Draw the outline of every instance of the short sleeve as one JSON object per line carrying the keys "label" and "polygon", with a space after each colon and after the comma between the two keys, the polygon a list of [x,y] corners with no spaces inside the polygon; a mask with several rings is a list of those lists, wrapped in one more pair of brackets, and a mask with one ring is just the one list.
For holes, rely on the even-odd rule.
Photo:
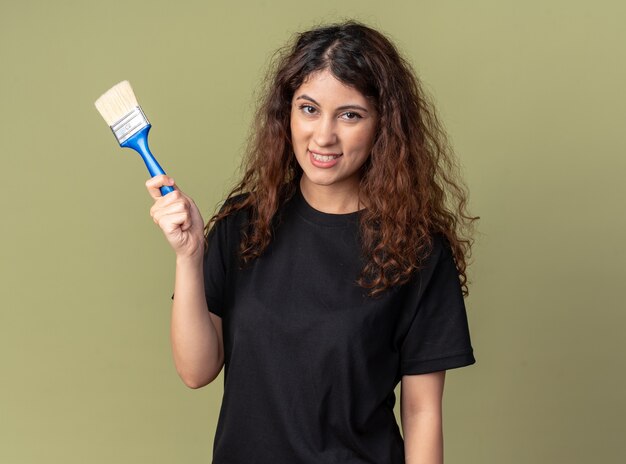
{"label": "short sleeve", "polygon": [[227,226],[229,219],[228,217],[216,222],[209,232],[207,238],[207,248],[204,257],[203,266],[205,295],[209,311],[223,318],[224,295],[226,286],[228,259],[228,239]]}
{"label": "short sleeve", "polygon": [[400,355],[400,364],[401,375],[422,374],[466,366],[475,363],[470,337],[467,315],[458,274],[451,250],[444,238],[437,238],[431,257],[433,265],[427,266],[433,269],[428,275],[423,275],[421,284],[425,286],[421,291],[416,312],[402,345]]}

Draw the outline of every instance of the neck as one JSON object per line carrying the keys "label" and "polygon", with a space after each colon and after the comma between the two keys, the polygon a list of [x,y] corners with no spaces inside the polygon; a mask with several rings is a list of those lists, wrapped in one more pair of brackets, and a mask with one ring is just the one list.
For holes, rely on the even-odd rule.
{"label": "neck", "polygon": [[315,209],[322,212],[332,214],[346,214],[354,212],[364,208],[363,200],[359,198],[359,191],[358,184],[348,185],[338,185],[326,186],[313,184],[304,177],[300,181],[300,187],[302,194],[309,205]]}

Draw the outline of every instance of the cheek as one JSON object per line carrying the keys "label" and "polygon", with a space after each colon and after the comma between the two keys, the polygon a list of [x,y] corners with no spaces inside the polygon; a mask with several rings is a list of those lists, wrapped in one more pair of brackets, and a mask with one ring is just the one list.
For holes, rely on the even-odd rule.
{"label": "cheek", "polygon": [[295,139],[297,133],[297,129],[296,131],[293,115],[293,113],[291,114],[290,123],[290,134],[292,141]]}
{"label": "cheek", "polygon": [[368,130],[359,131],[359,133],[354,135],[352,139],[354,147],[360,152],[366,152],[368,155],[373,145],[374,139],[374,135],[371,130],[367,129]]}
{"label": "cheek", "polygon": [[307,137],[307,132],[306,125],[296,119],[291,119],[291,133],[292,141],[294,148],[298,146],[306,143]]}
{"label": "cheek", "polygon": [[297,121],[292,114],[290,122],[290,126],[292,137],[294,140],[300,137],[300,132],[301,132]]}

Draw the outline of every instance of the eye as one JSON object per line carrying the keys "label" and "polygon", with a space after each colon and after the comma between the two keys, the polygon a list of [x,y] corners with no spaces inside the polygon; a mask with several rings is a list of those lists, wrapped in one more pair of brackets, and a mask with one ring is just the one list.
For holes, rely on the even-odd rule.
{"label": "eye", "polygon": [[355,112],[349,111],[342,114],[342,118],[351,121],[355,121],[362,118],[362,116]]}
{"label": "eye", "polygon": [[307,115],[312,115],[316,113],[316,108],[311,105],[305,104],[299,106],[299,109]]}

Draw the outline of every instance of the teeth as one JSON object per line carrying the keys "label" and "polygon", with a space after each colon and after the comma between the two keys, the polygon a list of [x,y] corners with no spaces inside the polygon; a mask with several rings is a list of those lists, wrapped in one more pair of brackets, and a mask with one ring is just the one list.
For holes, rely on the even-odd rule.
{"label": "teeth", "polygon": [[331,156],[320,155],[313,152],[311,152],[314,159],[318,161],[324,162],[328,162],[337,158],[342,155],[329,155]]}

